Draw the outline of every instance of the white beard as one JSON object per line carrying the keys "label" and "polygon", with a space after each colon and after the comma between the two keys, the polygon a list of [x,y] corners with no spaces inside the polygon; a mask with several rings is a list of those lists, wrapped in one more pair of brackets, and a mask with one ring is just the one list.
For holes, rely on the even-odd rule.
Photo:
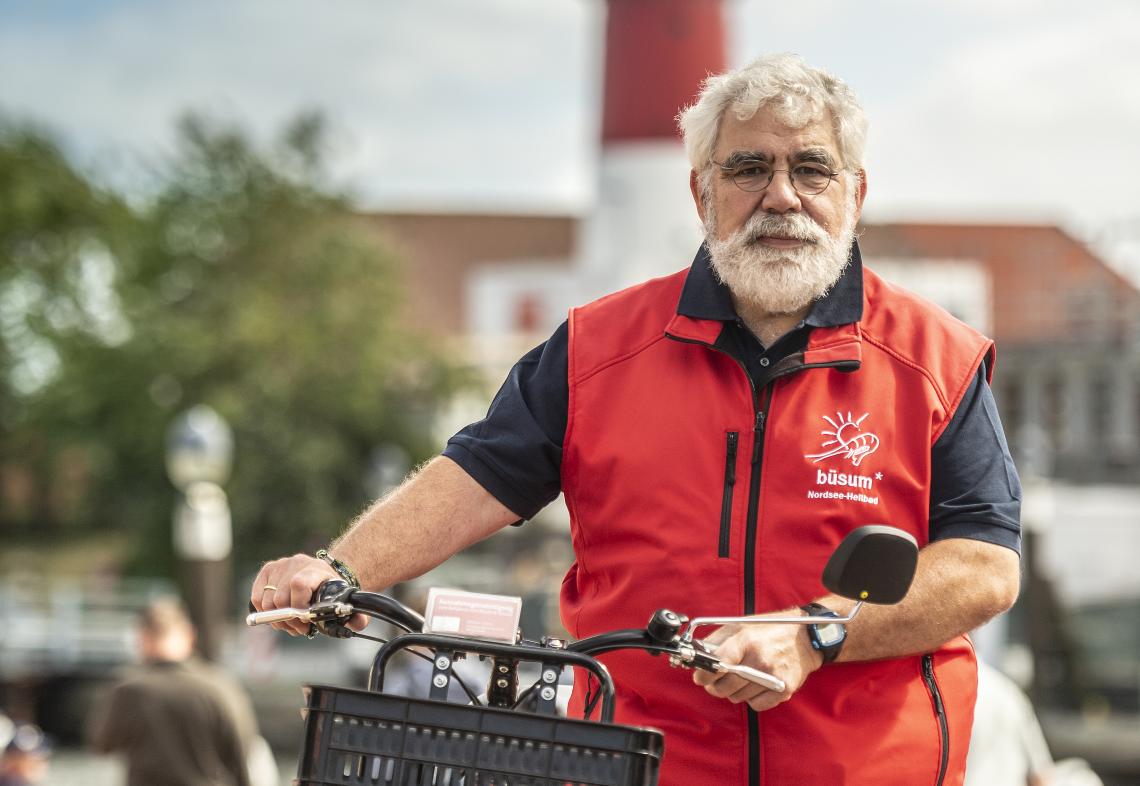
{"label": "white beard", "polygon": [[[797,312],[825,295],[839,279],[848,263],[857,223],[855,194],[853,189],[844,207],[841,230],[834,238],[823,227],[801,212],[782,215],[762,213],[754,214],[745,226],[723,241],[715,237],[715,216],[711,204],[707,204],[708,221],[706,239],[714,273],[730,290],[735,299],[767,314],[788,314]],[[779,236],[807,241],[803,247],[790,249],[778,249],[762,245],[757,241],[764,236]]]}

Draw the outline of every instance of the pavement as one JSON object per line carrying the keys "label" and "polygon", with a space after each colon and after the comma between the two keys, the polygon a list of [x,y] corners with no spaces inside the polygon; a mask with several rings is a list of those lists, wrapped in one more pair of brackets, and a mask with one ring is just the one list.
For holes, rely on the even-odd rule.
{"label": "pavement", "polygon": [[[120,761],[115,757],[101,756],[78,750],[68,749],[57,749],[52,758],[51,768],[45,786],[121,786],[125,781],[125,769]],[[278,768],[281,775],[281,786],[290,786],[296,773],[296,761],[291,759],[278,759]]]}

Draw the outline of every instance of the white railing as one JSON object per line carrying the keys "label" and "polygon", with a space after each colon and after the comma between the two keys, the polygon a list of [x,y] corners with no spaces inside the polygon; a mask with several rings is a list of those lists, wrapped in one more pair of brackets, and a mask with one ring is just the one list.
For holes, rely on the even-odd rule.
{"label": "white railing", "polygon": [[95,582],[33,576],[0,579],[0,678],[10,679],[36,675],[98,673],[132,661],[134,657],[134,626],[138,612],[150,599],[172,591],[168,583],[152,580],[118,580],[104,584]]}

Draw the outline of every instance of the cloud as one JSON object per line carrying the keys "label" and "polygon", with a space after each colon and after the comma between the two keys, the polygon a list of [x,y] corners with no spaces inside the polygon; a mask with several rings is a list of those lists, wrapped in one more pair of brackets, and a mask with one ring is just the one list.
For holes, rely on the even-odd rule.
{"label": "cloud", "polygon": [[516,199],[580,199],[589,186],[588,170],[593,140],[583,78],[596,54],[593,38],[597,10],[575,0],[482,0],[477,5],[459,0],[429,0],[408,4],[343,0],[330,7],[295,0],[271,3],[108,3],[77,22],[66,17],[10,16],[0,28],[0,73],[6,74],[2,109],[41,120],[63,132],[80,155],[96,160],[110,149],[161,150],[170,145],[174,118],[186,109],[204,110],[239,121],[264,137],[301,109],[325,109],[343,141],[338,169],[353,176],[357,190],[374,200],[395,200],[408,193],[437,198],[450,190],[470,198],[509,194]]}
{"label": "cloud", "polygon": [[[159,151],[170,144],[173,118],[186,108],[206,109],[268,135],[301,108],[324,108],[338,134],[337,168],[371,204],[416,209],[426,205],[545,209],[581,208],[594,190],[603,10],[602,0],[419,0],[409,3],[344,0],[322,6],[301,0],[178,3],[173,0],[91,0],[55,16],[37,4],[0,5],[0,108],[40,118],[63,132],[82,155],[99,163],[115,150]],[[764,51],[796,51],[842,76],[862,94],[870,115],[871,217],[964,215],[1093,221],[1140,211],[1140,179],[1126,176],[1140,168],[1140,93],[1130,87],[1140,73],[1140,9],[1133,0],[966,0],[953,4],[921,4],[899,0],[803,0],[793,6],[742,0],[725,4],[735,63]],[[1106,175],[1106,162],[1125,176]]]}
{"label": "cloud", "polygon": [[1140,170],[1140,151],[1134,141],[1140,133],[1140,94],[1128,86],[1140,70],[1140,51],[1135,30],[1140,29],[1140,11],[1123,4],[1107,3],[1045,18],[1015,18],[986,37],[971,38],[948,50],[923,85],[910,94],[875,108],[870,154],[882,191],[878,204],[893,212],[953,212],[965,215],[1022,216],[1083,222],[1109,220],[1140,212],[1140,181],[1128,174]]}

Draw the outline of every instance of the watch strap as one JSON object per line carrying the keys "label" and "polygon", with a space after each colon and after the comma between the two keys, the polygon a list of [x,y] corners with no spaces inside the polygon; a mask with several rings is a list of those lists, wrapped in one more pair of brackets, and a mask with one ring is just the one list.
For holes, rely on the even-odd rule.
{"label": "watch strap", "polygon": [[[809,639],[812,647],[821,653],[824,665],[833,662],[841,651],[846,639],[845,630],[843,637],[838,641],[830,645],[823,644],[819,636],[816,623],[810,623],[806,626]],[[816,602],[811,602],[800,607],[808,616],[839,617],[838,613]]]}

